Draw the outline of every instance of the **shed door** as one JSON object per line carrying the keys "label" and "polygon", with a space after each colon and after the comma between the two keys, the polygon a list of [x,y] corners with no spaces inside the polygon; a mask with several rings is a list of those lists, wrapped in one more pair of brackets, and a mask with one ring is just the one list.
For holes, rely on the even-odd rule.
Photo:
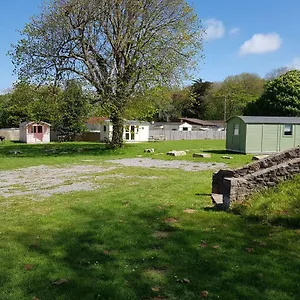
{"label": "shed door", "polygon": [[238,151],[242,150],[240,148],[240,124],[238,123],[234,124],[233,125],[233,130],[232,141],[233,149],[237,151]]}
{"label": "shed door", "polygon": [[278,130],[279,126],[276,124],[264,124],[263,126],[262,145],[262,152],[277,152],[278,150]]}

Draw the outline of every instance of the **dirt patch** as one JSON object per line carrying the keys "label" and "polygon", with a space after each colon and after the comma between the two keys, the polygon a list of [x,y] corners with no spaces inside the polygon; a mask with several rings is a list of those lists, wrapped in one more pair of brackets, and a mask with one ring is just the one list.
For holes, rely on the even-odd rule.
{"label": "dirt patch", "polygon": [[108,160],[107,162],[120,164],[124,166],[152,168],[162,168],[181,169],[185,171],[198,171],[203,170],[218,169],[225,168],[227,164],[219,163],[209,163],[195,162],[191,162],[179,160],[172,160],[168,161],[148,158],[125,158],[127,159]]}
{"label": "dirt patch", "polygon": [[196,210],[194,209],[185,209],[184,212],[190,214],[196,213]]}
{"label": "dirt patch", "polygon": [[163,221],[166,223],[177,223],[178,221],[178,219],[176,218],[169,217]]}
{"label": "dirt patch", "polygon": [[167,238],[171,236],[171,232],[163,231],[157,231],[151,235],[154,237],[159,238],[161,239],[162,238]]}

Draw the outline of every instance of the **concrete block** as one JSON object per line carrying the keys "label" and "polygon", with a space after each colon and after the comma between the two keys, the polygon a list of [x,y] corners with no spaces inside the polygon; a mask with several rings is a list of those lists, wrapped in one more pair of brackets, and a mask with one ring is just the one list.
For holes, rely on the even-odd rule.
{"label": "concrete block", "polygon": [[255,161],[266,158],[270,155],[255,155],[257,156],[253,156],[252,159],[253,160]]}
{"label": "concrete block", "polygon": [[144,152],[147,153],[153,153],[156,151],[152,148],[148,149],[145,149]]}
{"label": "concrete block", "polygon": [[184,151],[176,151],[175,150],[167,152],[167,155],[174,156],[185,156],[186,154],[186,152]]}
{"label": "concrete block", "polygon": [[194,157],[209,158],[211,158],[211,154],[205,153],[194,153],[193,156]]}

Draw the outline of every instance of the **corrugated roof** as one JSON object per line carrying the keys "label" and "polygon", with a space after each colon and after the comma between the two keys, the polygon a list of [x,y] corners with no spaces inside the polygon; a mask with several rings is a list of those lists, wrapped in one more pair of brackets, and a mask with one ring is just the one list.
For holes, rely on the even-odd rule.
{"label": "corrugated roof", "polygon": [[[300,124],[300,117],[281,117],[259,116],[237,116],[240,118],[247,124]],[[230,118],[226,121],[228,122],[231,118]]]}

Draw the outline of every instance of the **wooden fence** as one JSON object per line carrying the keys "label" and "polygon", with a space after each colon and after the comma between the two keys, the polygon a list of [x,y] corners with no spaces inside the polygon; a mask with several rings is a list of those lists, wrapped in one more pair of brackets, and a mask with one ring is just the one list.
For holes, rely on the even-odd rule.
{"label": "wooden fence", "polygon": [[203,131],[183,131],[161,130],[150,130],[149,135],[151,137],[162,137],[158,140],[192,140],[213,139],[226,139],[226,132],[224,131],[211,130]]}
{"label": "wooden fence", "polygon": [[6,140],[16,140],[18,141],[20,137],[20,133],[18,128],[4,128],[0,129],[0,136],[4,136]]}

